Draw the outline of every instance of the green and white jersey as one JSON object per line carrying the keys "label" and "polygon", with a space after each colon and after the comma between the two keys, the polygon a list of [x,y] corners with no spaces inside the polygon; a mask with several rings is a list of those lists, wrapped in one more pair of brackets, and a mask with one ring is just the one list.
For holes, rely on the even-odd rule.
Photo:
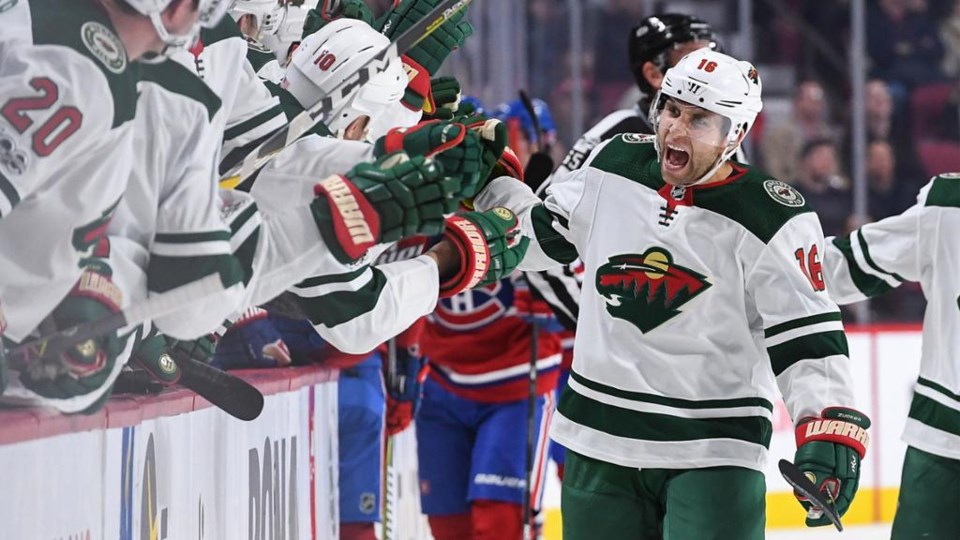
{"label": "green and white jersey", "polygon": [[886,293],[906,281],[920,282],[927,301],[923,327],[923,339],[920,375],[916,385],[903,437],[906,443],[923,451],[954,459],[960,459],[960,239],[960,173],[946,173],[935,177],[920,191],[916,205],[901,214],[865,225],[847,236],[829,239],[824,262],[824,270],[830,294],[838,303],[845,304]]}
{"label": "green and white jersey", "polygon": [[265,81],[275,84],[280,84],[284,76],[284,71],[274,53],[268,48],[257,40],[251,38],[247,38],[248,44],[247,58],[259,78]]}
{"label": "green and white jersey", "polygon": [[738,163],[728,181],[681,190],[664,184],[651,137],[624,133],[599,146],[583,168],[556,176],[543,204],[517,181],[497,179],[474,201],[480,210],[503,205],[520,212],[522,230],[533,240],[521,270],[541,270],[581,257],[585,268],[571,377],[552,423],[551,437],[577,452],[622,466],[662,468],[743,467],[762,470],[772,432],[773,403],[781,392],[793,419],[819,415],[824,407],[854,405],[847,346],[839,310],[826,293],[819,267],[825,244],[817,217],[794,188]]}
{"label": "green and white jersey", "polygon": [[221,161],[218,170],[225,171],[238,163],[270,134],[285,125],[287,121],[280,106],[279,100],[271,95],[247,59],[248,43],[231,17],[225,17],[215,28],[202,30],[199,42],[191,52],[183,51],[174,56],[174,60],[190,68],[208,84],[221,100],[226,115],[222,138]]}
{"label": "green and white jersey", "polygon": [[23,0],[0,3],[0,120],[0,283],[0,296],[8,321],[7,336],[22,341],[55,307],[80,277],[80,260],[90,256],[125,189],[134,159],[131,135],[136,103],[138,64],[131,62],[108,16],[95,2],[70,0]]}

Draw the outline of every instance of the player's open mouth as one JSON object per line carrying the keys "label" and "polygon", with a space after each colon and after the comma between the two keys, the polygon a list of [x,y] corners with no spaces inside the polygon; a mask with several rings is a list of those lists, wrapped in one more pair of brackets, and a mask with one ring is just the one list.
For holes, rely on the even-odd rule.
{"label": "player's open mouth", "polygon": [[667,169],[674,171],[680,171],[686,166],[689,161],[689,152],[672,145],[666,145],[666,151],[664,155],[664,161]]}

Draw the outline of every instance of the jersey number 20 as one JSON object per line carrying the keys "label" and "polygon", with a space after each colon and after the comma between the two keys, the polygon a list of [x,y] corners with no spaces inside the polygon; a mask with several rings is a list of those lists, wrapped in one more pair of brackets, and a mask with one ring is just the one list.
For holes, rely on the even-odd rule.
{"label": "jersey number 20", "polygon": [[[10,99],[0,108],[0,112],[19,133],[23,134],[34,124],[34,120],[27,112],[32,111],[46,111],[53,107],[59,99],[59,87],[47,77],[35,77],[30,82],[30,86],[39,92],[39,96],[17,97]],[[55,110],[34,132],[32,140],[33,151],[40,157],[46,157],[52,153],[81,127],[83,115],[77,108],[72,106],[62,106]]]}

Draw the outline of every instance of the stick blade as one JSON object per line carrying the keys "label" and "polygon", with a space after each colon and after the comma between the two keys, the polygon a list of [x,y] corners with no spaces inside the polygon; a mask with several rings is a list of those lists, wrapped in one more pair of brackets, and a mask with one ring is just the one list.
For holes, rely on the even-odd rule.
{"label": "stick blade", "polygon": [[843,527],[838,514],[833,504],[829,502],[810,480],[806,476],[803,472],[792,463],[782,458],[778,463],[778,467],[784,479],[799,493],[808,499],[813,506],[823,512],[832,524],[836,527],[838,531],[843,531]]}
{"label": "stick blade", "polygon": [[182,373],[179,384],[193,391],[228,414],[243,421],[251,421],[257,418],[262,411],[264,404],[264,397],[259,390],[242,379],[216,368],[189,358],[180,357],[175,360]]}

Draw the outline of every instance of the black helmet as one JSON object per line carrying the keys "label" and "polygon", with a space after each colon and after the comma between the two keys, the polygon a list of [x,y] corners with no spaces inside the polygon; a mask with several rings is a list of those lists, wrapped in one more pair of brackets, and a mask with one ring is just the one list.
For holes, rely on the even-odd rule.
{"label": "black helmet", "polygon": [[662,72],[669,68],[667,64],[667,52],[676,45],[692,41],[708,41],[713,49],[719,49],[712,27],[706,22],[690,15],[670,13],[650,16],[645,19],[637,26],[632,29],[629,38],[629,58],[630,68],[641,91],[648,96],[654,91],[642,73],[643,65],[647,62],[653,62]]}

